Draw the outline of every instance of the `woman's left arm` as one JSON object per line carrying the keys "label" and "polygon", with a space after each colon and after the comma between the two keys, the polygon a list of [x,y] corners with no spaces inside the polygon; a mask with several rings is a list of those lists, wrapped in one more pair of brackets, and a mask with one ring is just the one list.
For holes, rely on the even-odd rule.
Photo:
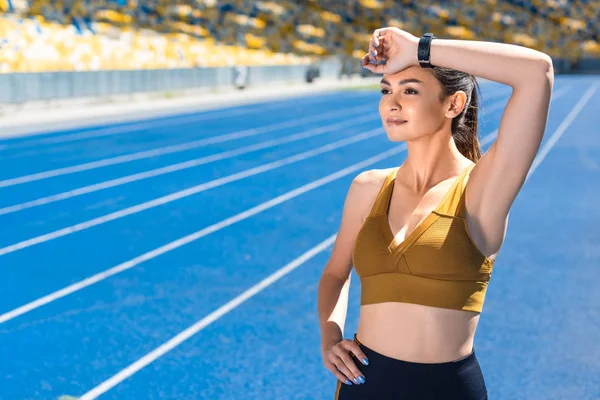
{"label": "woman's left arm", "polygon": [[433,39],[431,46],[431,61],[433,65],[460,70],[467,73],[511,86],[513,90],[502,115],[496,140],[470,173],[466,206],[470,213],[476,216],[480,226],[497,228],[504,227],[510,207],[524,183],[542,140],[546,126],[554,78],[552,59],[544,53],[520,46],[500,43]]}
{"label": "woman's left arm", "polygon": [[[485,242],[492,244],[490,251],[497,250],[503,241],[509,210],[524,182],[538,150],[545,130],[554,80],[552,61],[548,55],[539,51],[511,44],[479,41],[433,39],[430,51],[431,65],[454,69],[511,86],[513,90],[501,119],[496,140],[471,171],[466,196],[466,206],[469,214],[476,224],[475,228],[485,236]],[[385,65],[366,64],[365,68],[377,73],[394,73],[414,65],[418,66],[417,52],[419,38],[396,28],[385,28],[376,30],[371,40],[369,52],[363,59],[363,64],[368,63],[369,55],[376,55],[378,60],[387,60]]]}

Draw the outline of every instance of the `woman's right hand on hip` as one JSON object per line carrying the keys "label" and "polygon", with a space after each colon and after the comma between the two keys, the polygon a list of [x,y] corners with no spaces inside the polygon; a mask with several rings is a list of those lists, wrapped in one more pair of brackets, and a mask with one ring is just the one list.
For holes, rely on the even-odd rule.
{"label": "woman's right hand on hip", "polygon": [[329,370],[342,382],[351,386],[351,381],[357,384],[365,383],[365,378],[354,362],[350,353],[353,353],[358,359],[362,361],[364,365],[368,365],[368,360],[356,342],[352,340],[345,339],[341,341],[328,346],[322,349],[322,356],[325,367]]}

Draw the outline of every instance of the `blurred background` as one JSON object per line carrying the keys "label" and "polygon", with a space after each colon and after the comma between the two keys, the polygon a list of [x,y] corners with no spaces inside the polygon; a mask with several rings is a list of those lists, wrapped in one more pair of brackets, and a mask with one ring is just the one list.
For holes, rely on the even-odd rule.
{"label": "blurred background", "polygon": [[[507,237],[496,263],[474,343],[491,399],[566,400],[600,400],[600,298],[598,288],[600,257],[600,135],[600,1],[533,0],[401,1],[355,0],[342,1],[0,0],[0,399],[333,399],[337,379],[322,365],[316,303],[318,283],[340,223],[344,199],[352,179],[366,169],[399,167],[406,156],[406,145],[389,142],[378,113],[379,78],[358,65],[374,29],[394,25],[418,36],[430,31],[442,39],[486,40],[527,46],[551,55],[556,76],[545,136],[525,186],[512,207]],[[480,78],[479,139],[484,153],[494,141],[512,88]],[[344,335],[351,339],[359,319],[360,281],[353,270]]]}
{"label": "blurred background", "polygon": [[[274,78],[311,81],[321,71],[325,77],[346,73],[363,73],[357,61],[364,55],[364,47],[374,29],[384,26],[396,26],[418,35],[431,31],[444,38],[489,40],[523,45],[543,51],[554,58],[556,72],[583,73],[599,70],[600,45],[599,30],[600,2],[592,0],[577,1],[557,0],[547,1],[525,0],[501,1],[446,1],[440,2],[367,0],[353,1],[265,1],[81,0],[0,0],[0,102],[6,103],[140,91],[168,90],[234,83],[239,72],[229,73],[232,67],[269,67],[268,72],[258,69],[237,77],[238,85],[246,85],[252,77],[255,84]],[[79,72],[75,74],[57,74],[58,71]],[[83,70],[97,73],[82,75]]]}

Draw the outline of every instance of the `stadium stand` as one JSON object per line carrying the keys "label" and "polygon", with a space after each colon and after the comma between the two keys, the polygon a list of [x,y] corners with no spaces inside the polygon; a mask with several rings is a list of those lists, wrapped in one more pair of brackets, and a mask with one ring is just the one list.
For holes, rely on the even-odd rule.
{"label": "stadium stand", "polygon": [[600,2],[594,0],[578,1],[550,0],[469,0],[458,2],[441,1],[434,4],[414,0],[292,1],[140,0],[0,0],[0,72],[24,72],[213,67],[237,65],[286,65],[306,63],[318,56],[343,54],[358,59],[364,55],[364,45],[375,28],[383,26],[397,26],[415,34],[431,31],[444,38],[493,40],[524,45],[573,62],[585,57],[600,58]]}

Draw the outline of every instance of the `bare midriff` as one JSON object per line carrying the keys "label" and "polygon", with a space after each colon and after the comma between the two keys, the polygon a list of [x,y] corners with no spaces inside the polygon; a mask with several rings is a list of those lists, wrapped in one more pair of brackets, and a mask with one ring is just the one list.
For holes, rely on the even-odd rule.
{"label": "bare midriff", "polygon": [[388,357],[411,362],[424,363],[438,363],[454,361],[470,355],[473,350],[474,336],[479,318],[479,312],[439,308],[409,303],[391,302],[361,305],[358,328],[356,334],[359,342],[371,349]]}

